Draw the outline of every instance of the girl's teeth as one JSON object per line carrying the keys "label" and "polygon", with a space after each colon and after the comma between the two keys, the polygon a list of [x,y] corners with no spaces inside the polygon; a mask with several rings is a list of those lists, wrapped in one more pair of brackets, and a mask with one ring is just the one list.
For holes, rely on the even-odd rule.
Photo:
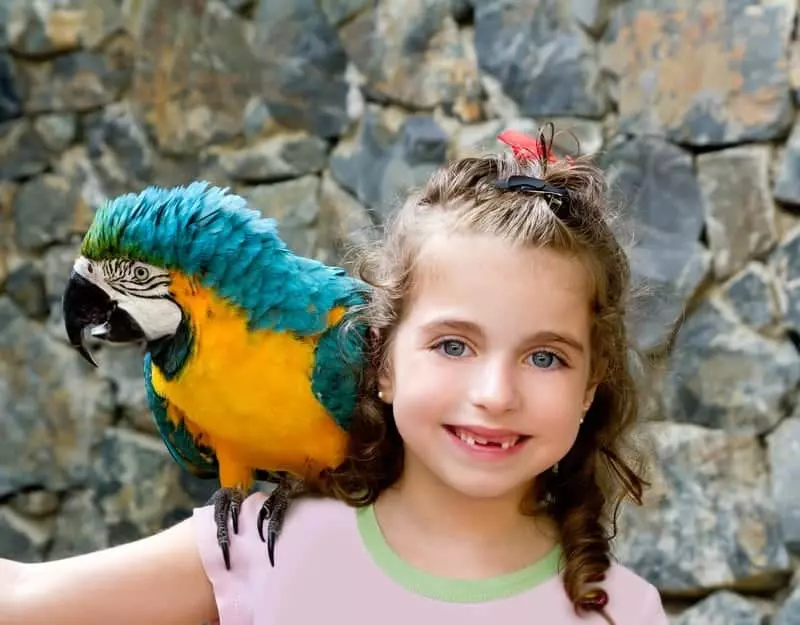
{"label": "girl's teeth", "polygon": [[[472,446],[477,445],[485,446],[490,444],[489,440],[478,437],[461,430],[456,430],[457,436],[463,441]],[[515,445],[519,437],[514,437],[511,439],[507,439],[497,444],[504,450],[506,450]]]}

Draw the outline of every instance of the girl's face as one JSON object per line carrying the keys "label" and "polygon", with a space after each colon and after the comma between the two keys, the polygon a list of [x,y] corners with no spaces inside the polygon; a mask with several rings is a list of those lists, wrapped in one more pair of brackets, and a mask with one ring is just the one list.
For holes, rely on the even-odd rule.
{"label": "girl's face", "polygon": [[558,462],[572,446],[596,388],[590,384],[590,278],[580,261],[548,249],[518,249],[498,238],[472,235],[445,235],[426,243],[413,292],[392,343],[389,369],[381,381],[384,400],[392,403],[397,426],[406,446],[406,480],[418,475],[472,498],[521,497],[533,478]]}

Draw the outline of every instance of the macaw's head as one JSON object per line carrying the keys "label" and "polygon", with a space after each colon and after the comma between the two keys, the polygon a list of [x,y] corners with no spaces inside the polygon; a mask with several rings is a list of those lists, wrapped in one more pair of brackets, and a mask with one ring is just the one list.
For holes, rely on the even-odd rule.
{"label": "macaw's head", "polygon": [[108,342],[152,342],[171,337],[178,329],[185,314],[174,298],[171,286],[176,272],[189,276],[206,276],[213,281],[215,261],[241,253],[242,232],[267,231],[266,222],[257,211],[247,208],[243,199],[202,181],[183,187],[168,189],[151,187],[138,194],[126,194],[104,204],[98,211],[82,243],[79,257],[75,260],[62,300],[65,328],[70,343],[90,364],[97,365],[84,343],[86,333]]}
{"label": "macaw's head", "polygon": [[96,366],[94,359],[86,347],[84,341],[86,331],[96,338],[117,343],[152,341],[173,335],[176,331],[182,318],[182,310],[171,296],[170,289],[171,277],[168,269],[131,257],[95,259],[82,255],[76,259],[63,296],[63,312],[66,330],[69,341],[87,361]]}

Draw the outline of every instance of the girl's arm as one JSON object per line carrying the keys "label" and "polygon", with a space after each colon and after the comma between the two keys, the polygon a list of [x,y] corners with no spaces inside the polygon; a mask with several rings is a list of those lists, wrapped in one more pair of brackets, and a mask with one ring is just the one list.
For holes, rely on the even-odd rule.
{"label": "girl's arm", "polygon": [[0,559],[0,625],[107,625],[111,623],[118,625],[198,625],[218,618],[212,587],[204,571],[195,538],[194,524],[188,519],[160,533],[131,543],[80,556],[44,563],[22,564]]}

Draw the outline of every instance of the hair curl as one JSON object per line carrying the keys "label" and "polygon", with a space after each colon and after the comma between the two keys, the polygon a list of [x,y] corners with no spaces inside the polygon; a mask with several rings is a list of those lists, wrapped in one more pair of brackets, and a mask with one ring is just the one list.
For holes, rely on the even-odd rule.
{"label": "hair curl", "polygon": [[[559,463],[559,472],[548,471],[536,477],[523,509],[530,514],[547,513],[558,526],[564,558],[563,585],[578,614],[597,611],[610,621],[604,609],[609,597],[599,585],[611,563],[610,544],[615,534],[618,507],[627,497],[639,506],[647,483],[626,456],[629,435],[637,419],[639,399],[630,359],[633,354],[625,326],[630,274],[628,259],[612,228],[612,215],[604,174],[586,157],[548,162],[549,149],[540,133],[543,150],[538,161],[521,162],[507,154],[465,158],[447,164],[434,173],[420,191],[412,195],[386,225],[384,238],[359,250],[355,256],[355,274],[374,287],[370,301],[359,316],[374,329],[368,340],[370,363],[363,373],[362,394],[353,427],[351,447],[347,460],[329,476],[328,490],[352,506],[369,505],[402,475],[405,451],[390,408],[377,398],[378,381],[394,331],[402,316],[413,284],[418,253],[426,235],[444,227],[493,234],[527,246],[547,246],[581,258],[593,279],[592,373],[599,386],[574,445]],[[494,186],[494,180],[512,175],[533,175],[568,191],[569,203],[555,212],[541,194],[502,191]]]}

